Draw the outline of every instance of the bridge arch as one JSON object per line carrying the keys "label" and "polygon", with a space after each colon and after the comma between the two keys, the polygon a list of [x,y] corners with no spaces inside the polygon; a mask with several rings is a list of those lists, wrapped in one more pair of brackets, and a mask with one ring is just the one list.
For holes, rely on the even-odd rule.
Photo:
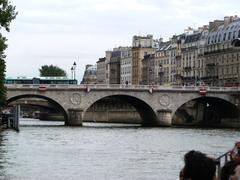
{"label": "bridge arch", "polygon": [[27,98],[37,98],[46,100],[54,106],[56,107],[56,109],[60,111],[60,113],[61,111],[63,115],[66,122],[68,119],[68,115],[66,111],[59,103],[52,99],[46,96],[35,94],[22,94],[24,95],[19,95],[11,97],[12,98],[7,99],[7,104],[11,104],[10,103],[20,99]]}
{"label": "bridge arch", "polygon": [[224,124],[226,127],[229,124],[233,123],[239,119],[239,110],[237,106],[229,101],[225,99],[220,97],[207,96],[204,96],[200,97],[194,98],[185,102],[176,108],[172,115],[173,116],[172,121],[173,125],[189,124],[196,125],[211,126],[211,125],[215,126],[220,126]]}
{"label": "bridge arch", "polygon": [[88,104],[88,105],[84,110],[84,112],[83,119],[88,109],[96,103],[106,98],[115,98],[119,99],[124,102],[128,103],[134,107],[136,109],[140,116],[142,120],[142,124],[145,126],[150,126],[154,124],[157,120],[157,116],[155,112],[151,106],[143,100],[134,96],[130,95],[122,94],[116,94],[112,95],[102,96],[98,98],[97,98],[92,102]]}

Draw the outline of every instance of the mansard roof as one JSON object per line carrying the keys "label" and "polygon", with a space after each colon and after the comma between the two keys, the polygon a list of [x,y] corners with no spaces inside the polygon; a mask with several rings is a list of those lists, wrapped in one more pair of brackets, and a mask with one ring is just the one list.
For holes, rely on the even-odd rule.
{"label": "mansard roof", "polygon": [[186,36],[185,43],[189,43],[196,42],[200,39],[201,35],[201,33],[199,32],[192,34]]}
{"label": "mansard roof", "polygon": [[230,41],[232,41],[237,38],[240,38],[240,20],[239,18],[233,21],[233,22],[226,26],[222,25],[217,28],[217,29],[210,32],[208,36],[207,44],[213,44],[225,42]]}
{"label": "mansard roof", "polygon": [[171,41],[166,41],[168,42],[163,42],[159,44],[159,50],[157,51],[161,51],[168,50],[169,49],[171,45]]}

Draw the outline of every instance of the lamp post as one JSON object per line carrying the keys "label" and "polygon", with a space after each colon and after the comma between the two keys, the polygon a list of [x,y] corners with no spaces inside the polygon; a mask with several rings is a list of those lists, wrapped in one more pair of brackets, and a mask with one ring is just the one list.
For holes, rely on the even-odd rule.
{"label": "lamp post", "polygon": [[162,64],[159,64],[158,71],[158,79],[159,83],[158,81],[159,85],[162,85],[162,77],[163,75]]}
{"label": "lamp post", "polygon": [[152,84],[152,78],[153,80],[152,76],[152,72],[153,74],[152,68],[149,68],[148,75],[148,85]]}
{"label": "lamp post", "polygon": [[73,78],[75,81],[76,77],[76,65],[77,65],[75,61],[74,62],[72,67],[73,69]]}
{"label": "lamp post", "polygon": [[74,69],[72,65],[71,70],[71,79],[73,79],[73,75],[74,71],[73,73]]}

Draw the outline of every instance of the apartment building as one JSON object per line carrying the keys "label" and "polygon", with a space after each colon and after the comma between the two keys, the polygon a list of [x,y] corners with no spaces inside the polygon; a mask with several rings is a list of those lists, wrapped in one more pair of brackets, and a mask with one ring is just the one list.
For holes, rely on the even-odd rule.
{"label": "apartment building", "polygon": [[157,41],[153,40],[153,36],[152,35],[148,35],[146,36],[133,36],[132,47],[132,84],[136,84],[137,85],[142,83],[142,61],[147,54],[154,54],[158,46],[157,43]]}
{"label": "apartment building", "polygon": [[143,60],[142,61],[142,79],[141,84],[146,85],[152,85],[157,84],[157,79],[155,75],[157,74],[156,70],[158,70],[154,67],[157,67],[156,63],[155,54],[149,54],[145,55]]}
{"label": "apartment building", "polygon": [[167,42],[162,42],[159,44],[159,48],[155,53],[155,58],[157,63],[158,71],[157,75],[158,79],[158,83],[156,84],[163,85],[169,84],[170,68],[170,62],[169,64],[170,55],[171,41],[165,41]]}
{"label": "apartment building", "polygon": [[205,81],[208,85],[217,86],[230,86],[235,85],[240,83],[240,48],[236,47],[236,43],[240,37],[240,19],[236,16],[227,16],[222,20],[217,20],[209,23],[209,33],[207,41],[205,48],[205,54],[204,52],[205,60],[206,72],[205,76]]}
{"label": "apartment building", "polygon": [[131,65],[131,48],[129,47],[119,47],[117,48],[113,48],[113,50],[111,53],[109,64],[109,84],[120,84],[120,83],[124,84],[129,83],[131,84],[131,77],[128,76],[131,76],[131,71],[129,70],[132,66]]}
{"label": "apartment building", "polygon": [[122,52],[121,63],[121,72],[120,70],[121,76],[120,74],[121,80],[121,84],[127,84],[131,85],[132,83],[132,49],[129,47],[127,47],[125,51]]}
{"label": "apartment building", "polygon": [[[210,86],[225,86],[240,85],[240,19],[236,16],[227,16],[222,20],[215,20],[212,22],[197,29],[187,28],[182,34],[173,36],[169,41],[163,42],[162,39],[154,40],[152,35],[142,36],[133,36],[132,43],[132,48],[109,51],[105,58],[105,70],[104,68],[103,59],[96,64],[101,69],[96,71],[100,76],[98,78],[98,82],[104,82],[104,70],[105,72],[105,82],[110,84],[110,77],[115,77],[114,73],[116,72],[120,73],[118,82],[124,84],[149,84],[172,85],[199,85],[203,83]],[[117,53],[111,54],[115,51],[120,51]],[[120,66],[120,71],[116,68]],[[117,65],[114,69],[114,64]]]}
{"label": "apartment building", "polygon": [[97,69],[96,65],[86,65],[86,66],[83,78],[81,84],[96,84],[97,82]]}
{"label": "apartment building", "polygon": [[119,51],[113,51],[112,54],[112,56],[110,60],[109,67],[110,72],[109,75],[109,84],[120,84],[120,68],[121,52]]}
{"label": "apartment building", "polygon": [[100,84],[104,84],[108,83],[106,81],[106,73],[107,75],[106,70],[107,72],[106,67],[106,59],[105,57],[103,58],[99,58],[99,60],[97,62],[97,68],[96,72],[97,78],[97,83]]}

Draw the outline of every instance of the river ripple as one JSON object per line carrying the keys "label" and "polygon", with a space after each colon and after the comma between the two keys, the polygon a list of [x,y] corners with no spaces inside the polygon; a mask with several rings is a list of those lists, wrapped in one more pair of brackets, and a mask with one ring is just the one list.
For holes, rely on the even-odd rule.
{"label": "river ripple", "polygon": [[69,180],[81,179],[86,180],[144,180],[148,179],[153,180],[176,180],[180,170],[183,165],[183,155],[188,151],[193,149],[202,151],[212,156],[217,156],[232,148],[235,141],[239,141],[240,134],[240,130],[224,129],[206,129],[162,128],[145,128],[120,124],[106,124],[84,123],[84,127],[78,128],[66,127],[60,122],[46,122],[35,120],[21,120],[22,125],[19,133],[10,130],[1,132],[0,137],[0,179],[18,179],[22,180],[33,179],[46,180],[50,179]]}

